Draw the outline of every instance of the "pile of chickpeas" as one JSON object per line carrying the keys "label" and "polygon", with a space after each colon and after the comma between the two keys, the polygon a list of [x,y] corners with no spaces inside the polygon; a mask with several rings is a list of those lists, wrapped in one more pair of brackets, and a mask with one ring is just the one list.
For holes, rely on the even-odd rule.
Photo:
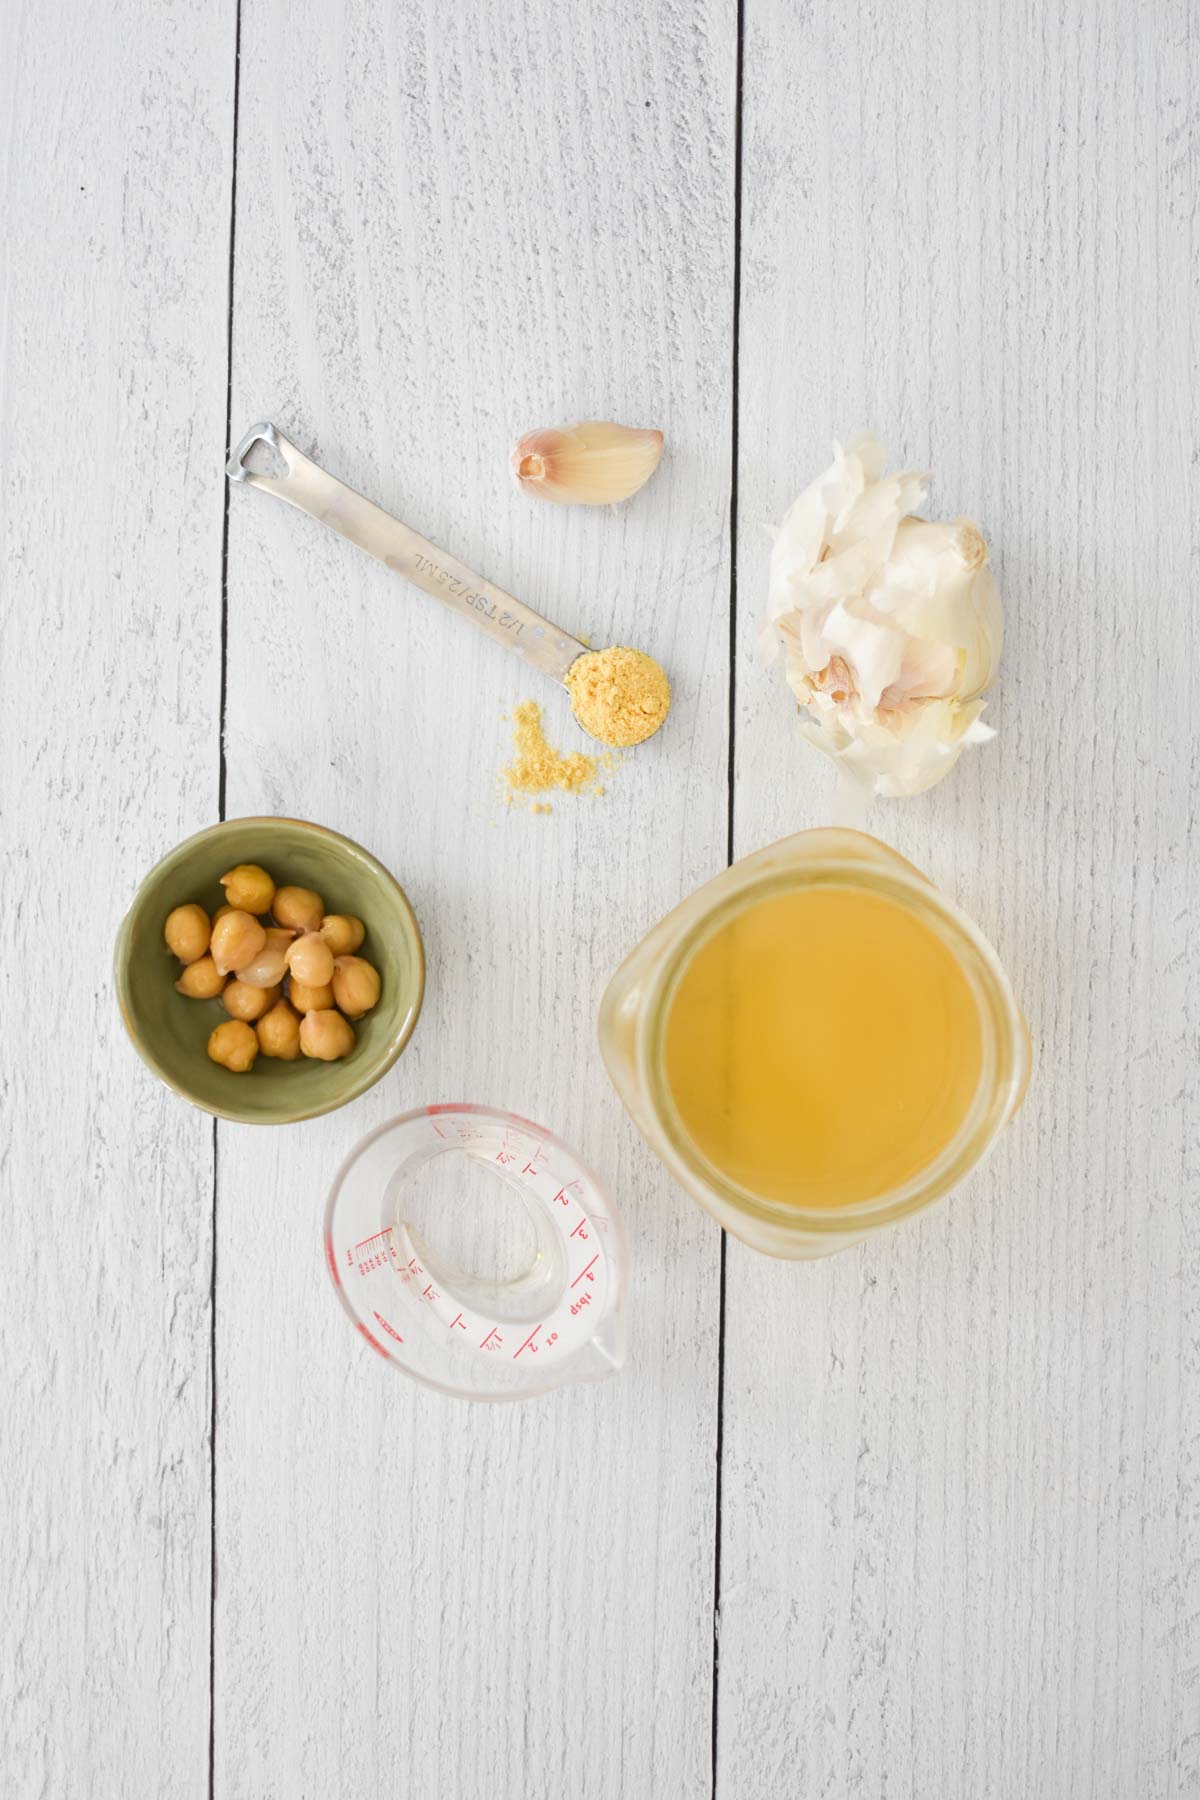
{"label": "pile of chickpeas", "polygon": [[357,1041],[352,1023],[376,1006],[382,985],[375,966],[356,954],[366,935],[364,923],[351,915],[327,914],[320,894],[299,886],[278,886],[263,867],[246,862],[220,877],[227,899],[211,918],[201,905],[189,903],[175,908],[165,920],[164,935],[168,947],[184,967],[175,989],[187,997],[207,1000],[219,998],[230,1018],[213,1029],[206,1046],[210,1059],[236,1074],[250,1071],[258,1055],[291,1063],[303,1057],[332,1062],[350,1054]]}

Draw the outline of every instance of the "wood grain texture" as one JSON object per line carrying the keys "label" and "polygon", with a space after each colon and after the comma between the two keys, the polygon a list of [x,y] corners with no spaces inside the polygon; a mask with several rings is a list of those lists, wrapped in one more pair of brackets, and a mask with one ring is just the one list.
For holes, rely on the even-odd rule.
{"label": "wood grain texture", "polygon": [[[650,1163],[606,1082],[595,1045],[595,1010],[609,971],[658,915],[724,862],[731,371],[734,18],[724,5],[567,9],[538,0],[510,8],[243,0],[233,383],[235,431],[268,414],[331,469],[574,631],[649,647],[677,681],[670,729],[611,773],[604,799],[557,797],[549,818],[503,807],[497,785],[511,742],[500,715],[532,690],[519,664],[337,539],[259,494],[234,494],[230,521],[229,812],[293,811],[339,827],[378,853],[407,886],[425,931],[430,977],[424,1019],[395,1073],[353,1110],[284,1135],[221,1128],[218,1217],[217,1794],[249,1796],[349,1793],[701,1796],[710,1791],[718,1235]],[[511,1106],[559,1131],[601,1170],[625,1213],[635,1262],[630,1363],[620,1380],[511,1409],[456,1406],[383,1372],[343,1321],[321,1263],[322,1196],[343,1155],[370,1127],[411,1105],[456,1098]],[[671,452],[645,495],[615,514],[541,506],[511,487],[507,452],[521,430],[582,415],[663,426]],[[541,691],[552,736],[579,744],[562,692]]]}
{"label": "wood grain texture", "polygon": [[[593,1018],[607,974],[648,925],[725,862],[736,24],[730,4],[242,0],[232,428],[269,414],[331,468],[576,632],[651,648],[677,681],[669,730],[614,769],[605,799],[557,799],[549,819],[501,805],[506,711],[532,687],[495,649],[328,533],[255,493],[230,496],[227,810],[301,813],[366,842],[405,882],[426,930],[427,1012],[397,1069],[353,1110],[282,1133],[219,1128],[157,1089],[123,1039],[106,971],[117,919],[149,864],[218,811],[226,322],[236,23],[234,0],[13,5],[0,13],[0,537],[0,878],[10,1030],[0,1062],[6,1424],[0,1462],[0,1792],[17,1796],[201,1796],[208,1790],[212,1201],[217,1184],[215,1793],[221,1800],[384,1793],[669,1800],[710,1794],[719,1306],[717,1233],[653,1164],[600,1072]],[[1039,1060],[1028,1104],[987,1167],[953,1201],[878,1243],[802,1268],[728,1249],[721,1501],[717,1800],[772,1794],[971,1800],[1181,1800],[1200,1791],[1200,1329],[1195,887],[1198,486],[1196,16],[1188,0],[1024,7],[745,0],[735,833],[738,853],[828,817],[833,774],[794,734],[786,688],[753,660],[772,520],[854,426],[875,426],[898,459],[933,468],[937,511],[978,517],[990,536],[1010,625],[993,742],[925,799],[877,809],[874,826],[964,903],[997,944],[1026,1006]],[[420,1101],[468,1098],[516,1107],[563,1133],[605,1175],[627,1218],[635,1264],[630,1362],[620,1380],[511,1409],[456,1407],[382,1372],[343,1322],[320,1264],[320,1206],[336,1164],[374,1124]],[[541,507],[511,489],[506,453],[521,429],[588,414],[665,427],[669,456],[643,496],[611,514]],[[544,689],[551,734],[578,743],[562,695]]]}
{"label": "wood grain texture", "polygon": [[907,3],[807,9],[748,0],[746,31],[736,826],[739,853],[828,816],[833,776],[804,744],[788,745],[789,698],[781,678],[754,666],[750,636],[765,596],[768,522],[826,461],[833,435],[872,425],[901,462],[933,468],[936,512],[984,522],[1008,609],[1009,642],[993,716],[1000,736],[924,800],[877,807],[873,826],[964,903],[998,945],[1029,1015],[1038,1060],[1030,1100],[993,1159],[949,1204],[876,1243],[813,1267],[774,1267],[730,1246],[726,1343],[718,1793],[1142,1800],[1200,1790],[1200,1482],[1195,895],[1197,481],[1195,18],[1185,5],[1016,8]]}
{"label": "wood grain texture", "polygon": [[232,4],[18,4],[0,16],[0,208],[5,222],[0,337],[0,719],[2,978],[7,1024],[0,1062],[0,1168],[6,1297],[0,1327],[5,1404],[0,1473],[0,1790],[7,1796],[200,1796],[206,1791],[209,1621],[209,1402],[212,1127],[154,1083],[125,1040],[108,975],[120,914],[149,865],[216,812],[222,495],[211,474],[223,442],[233,43]]}

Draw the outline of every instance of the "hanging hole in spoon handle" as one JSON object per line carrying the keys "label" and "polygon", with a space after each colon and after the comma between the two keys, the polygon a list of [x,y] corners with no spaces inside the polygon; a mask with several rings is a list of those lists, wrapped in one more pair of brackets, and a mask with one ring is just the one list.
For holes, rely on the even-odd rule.
{"label": "hanging hole in spoon handle", "polygon": [[[454,611],[537,670],[565,686],[566,673],[587,646],[328,473],[306,456],[268,420],[253,425],[232,453],[226,468],[231,482],[258,487],[313,517]],[[271,472],[260,472],[265,458]]]}

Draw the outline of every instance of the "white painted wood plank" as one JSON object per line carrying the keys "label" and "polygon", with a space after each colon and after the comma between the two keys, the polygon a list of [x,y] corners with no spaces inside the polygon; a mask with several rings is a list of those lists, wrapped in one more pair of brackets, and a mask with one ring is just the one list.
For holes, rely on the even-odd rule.
{"label": "white painted wood plank", "polygon": [[210,1539],[209,1401],[212,1126],[154,1083],[125,1042],[108,969],[117,923],[140,877],[173,843],[215,817],[224,415],[233,52],[233,4],[18,4],[0,15],[0,202],[5,238],[0,328],[0,719],[2,978],[9,1016],[0,1068],[0,1176],[5,1238],[0,1354],[6,1397],[0,1472],[0,1787],[6,1795],[203,1795],[207,1780]]}
{"label": "white painted wood plank", "polygon": [[[282,1134],[221,1129],[219,1193],[217,1793],[227,1795],[356,1793],[699,1796],[709,1792],[718,1236],[650,1162],[605,1080],[595,1046],[594,1011],[610,969],[658,915],[724,862],[732,253],[733,17],[723,5],[595,8],[296,4],[243,0],[234,377],[235,431],[266,413],[351,482],[592,641],[646,644],[677,679],[676,711],[661,740],[624,759],[603,799],[557,800],[549,818],[503,809],[496,788],[509,743],[499,714],[532,690],[515,663],[321,529],[255,493],[234,494],[230,538],[229,812],[293,811],[341,828],[379,853],[408,886],[425,930],[431,982],[413,1047],[382,1086],[349,1112]],[[458,1098],[513,1106],[559,1131],[599,1167],[625,1211],[635,1259],[631,1361],[618,1381],[509,1410],[457,1407],[387,1374],[344,1324],[321,1263],[323,1191],[346,1150],[380,1120],[417,1103]],[[615,514],[541,508],[510,487],[507,452],[521,429],[590,414],[665,427],[670,455],[643,496]],[[541,693],[556,738],[578,744],[562,694]]]}
{"label": "white painted wood plank", "polygon": [[718,1793],[946,1797],[1184,1796],[1200,1786],[1197,1485],[1200,1478],[1195,945],[1185,934],[1195,853],[1196,483],[1195,29],[1186,6],[837,5],[814,10],[751,0],[747,10],[740,471],[737,843],[740,852],[828,817],[832,775],[791,733],[786,689],[750,655],[769,549],[761,528],[825,462],[833,433],[871,424],[903,461],[934,468],[937,511],[984,521],[1007,603],[1010,632],[995,720],[1001,736],[928,797],[877,811],[875,828],[962,900],[997,943],[1027,1007],[1039,1061],[1027,1107],[986,1172],[926,1220],[821,1266],[772,1266],[731,1245],[728,1271]]}

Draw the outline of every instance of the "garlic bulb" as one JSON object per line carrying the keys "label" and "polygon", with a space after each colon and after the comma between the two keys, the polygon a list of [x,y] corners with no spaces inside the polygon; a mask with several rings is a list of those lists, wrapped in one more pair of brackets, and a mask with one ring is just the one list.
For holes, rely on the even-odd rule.
{"label": "garlic bulb", "polygon": [[787,679],[799,703],[801,727],[812,742],[879,796],[908,796],[924,791],[948,773],[964,747],[995,735],[981,720],[985,692],[994,677],[1002,646],[1002,611],[981,531],[969,521],[936,523],[912,516],[925,497],[927,477],[911,470],[883,478],[884,449],[866,433],[835,449],[833,464],[792,503],[778,532],[771,560],[768,611],[763,633],[770,661],[785,647]]}
{"label": "garlic bulb", "polygon": [[528,433],[516,445],[511,456],[512,472],[524,490],[555,502],[600,505],[625,500],[638,491],[655,471],[663,450],[662,431],[636,429],[599,421],[585,421],[563,429],[546,428]]}

